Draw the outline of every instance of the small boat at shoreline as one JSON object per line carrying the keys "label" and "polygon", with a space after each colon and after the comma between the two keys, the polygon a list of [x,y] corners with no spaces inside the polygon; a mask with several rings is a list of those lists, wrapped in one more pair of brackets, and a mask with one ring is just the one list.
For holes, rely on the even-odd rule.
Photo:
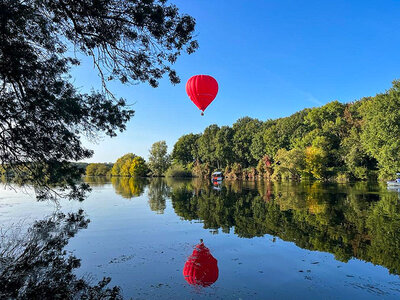
{"label": "small boat at shoreline", "polygon": [[216,172],[212,173],[211,178],[211,179],[213,182],[218,181],[222,181],[223,179],[223,173],[218,171],[219,172]]}
{"label": "small boat at shoreline", "polygon": [[387,184],[388,188],[400,188],[400,173],[396,173],[396,174],[398,177],[396,180],[392,181],[387,181]]}

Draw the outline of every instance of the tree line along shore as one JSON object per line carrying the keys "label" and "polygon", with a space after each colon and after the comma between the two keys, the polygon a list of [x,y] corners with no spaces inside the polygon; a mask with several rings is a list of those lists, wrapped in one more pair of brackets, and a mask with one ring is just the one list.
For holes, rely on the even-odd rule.
{"label": "tree line along shore", "polygon": [[233,179],[247,179],[300,180],[305,179],[341,181],[378,179],[382,180],[392,178],[400,169],[400,81],[394,81],[390,89],[373,97],[366,97],[350,103],[342,103],[334,101],[320,107],[304,109],[288,117],[263,121],[248,117],[239,118],[231,127],[212,124],[199,134],[191,133],[181,136],[173,147],[172,153],[168,155],[166,142],[162,141],[153,144],[148,161],[133,154],[127,154],[117,160],[113,166],[101,164],[89,164],[86,170],[88,176],[136,176],[209,177],[214,170],[223,171],[225,177]]}

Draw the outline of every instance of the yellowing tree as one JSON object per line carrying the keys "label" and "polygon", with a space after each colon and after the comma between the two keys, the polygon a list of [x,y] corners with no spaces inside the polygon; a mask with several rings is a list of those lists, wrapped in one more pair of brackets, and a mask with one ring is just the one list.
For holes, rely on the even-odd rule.
{"label": "yellowing tree", "polygon": [[305,155],[303,150],[297,149],[287,150],[282,148],[278,150],[275,156],[274,173],[274,178],[279,178],[300,179],[303,170],[305,166]]}
{"label": "yellowing tree", "polygon": [[110,167],[104,164],[100,163],[90,163],[86,168],[86,176],[105,176],[109,175]]}
{"label": "yellowing tree", "polygon": [[319,179],[324,179],[326,173],[327,155],[325,151],[320,148],[314,146],[310,146],[305,149],[305,171],[311,174],[314,178]]}
{"label": "yellowing tree", "polygon": [[148,172],[148,168],[145,161],[142,157],[138,156],[136,156],[136,157],[132,159],[129,169],[129,172],[130,176],[134,177],[141,176],[146,176]]}
{"label": "yellowing tree", "polygon": [[148,171],[147,165],[144,159],[131,153],[128,153],[118,159],[114,165],[111,171],[111,176],[121,176],[125,177],[146,176]]}

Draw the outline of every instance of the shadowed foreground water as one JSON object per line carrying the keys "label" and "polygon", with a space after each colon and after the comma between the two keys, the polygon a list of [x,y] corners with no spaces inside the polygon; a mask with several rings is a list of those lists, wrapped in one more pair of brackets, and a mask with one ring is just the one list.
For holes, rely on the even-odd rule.
{"label": "shadowed foreground water", "polygon": [[373,298],[398,299],[400,295],[400,194],[396,191],[388,191],[384,185],[365,183],[348,184],[294,183],[279,184],[250,182],[228,182],[215,186],[197,180],[183,181],[159,179],[150,180],[87,178],[93,190],[88,199],[80,203],[62,200],[58,205],[48,202],[37,202],[28,194],[9,190],[0,192],[0,219],[3,233],[8,228],[18,228],[20,233],[32,228],[34,221],[42,222],[60,212],[77,213],[81,208],[86,219],[84,225],[77,226],[72,236],[64,234],[66,255],[80,259],[80,264],[72,268],[73,275],[94,286],[105,277],[111,277],[108,287],[119,286],[121,295],[127,298],[141,299],[164,298],[176,299],[205,298],[241,299],[314,298]]}

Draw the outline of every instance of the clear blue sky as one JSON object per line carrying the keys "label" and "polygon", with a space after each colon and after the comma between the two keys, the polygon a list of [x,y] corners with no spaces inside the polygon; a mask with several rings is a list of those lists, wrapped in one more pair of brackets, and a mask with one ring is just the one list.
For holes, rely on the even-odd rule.
{"label": "clear blue sky", "polygon": [[[154,141],[166,140],[170,150],[177,139],[184,134],[203,131],[209,124],[232,125],[239,117],[248,116],[263,120],[287,116],[304,108],[322,105],[333,100],[348,102],[384,91],[389,88],[393,79],[400,77],[400,1],[293,1],[277,0],[273,1],[191,0],[173,1],[184,12],[193,16],[197,23],[197,38],[201,47],[194,54],[181,56],[175,66],[182,80],[181,84],[172,86],[167,79],[161,81],[159,87],[155,89],[146,84],[124,86],[118,83],[109,86],[118,97],[123,97],[134,104],[135,115],[129,123],[125,132],[112,139],[105,137],[96,144],[84,143],[96,152],[90,162],[112,162],[125,153],[132,152],[147,158],[149,149]],[[203,118],[200,112],[188,98],[185,92],[185,84],[188,78],[197,74],[210,74],[219,81],[219,92],[216,99],[207,109]],[[100,89],[100,83],[96,72],[90,62],[85,60],[79,68],[73,70],[74,83],[83,90]]]}

